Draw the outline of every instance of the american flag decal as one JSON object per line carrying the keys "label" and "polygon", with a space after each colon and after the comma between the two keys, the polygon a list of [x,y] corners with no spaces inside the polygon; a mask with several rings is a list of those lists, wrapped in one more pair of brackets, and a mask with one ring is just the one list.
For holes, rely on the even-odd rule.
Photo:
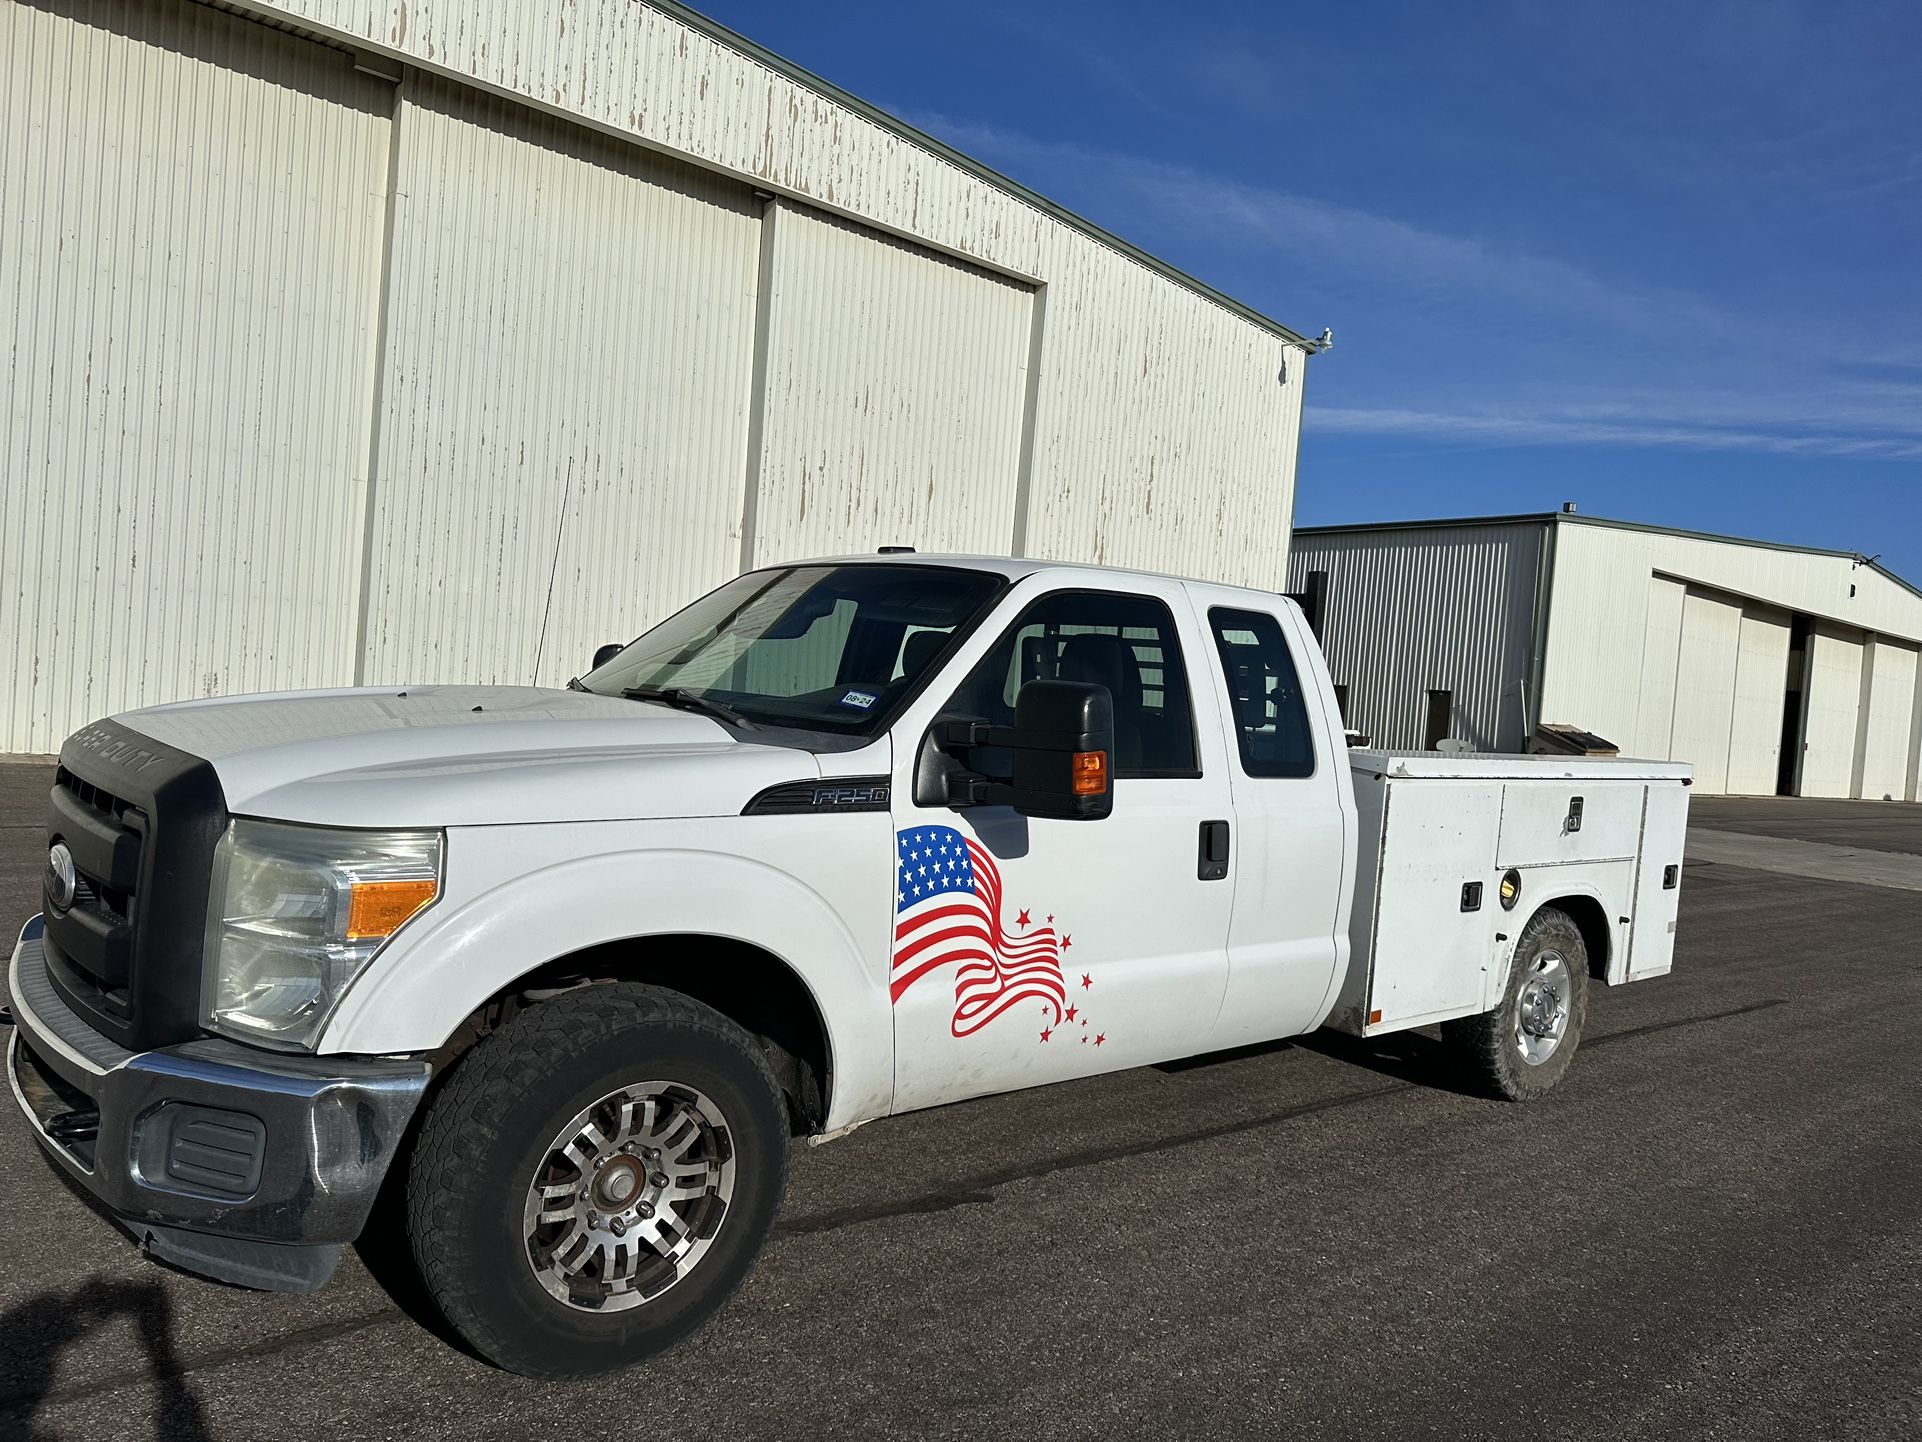
{"label": "american flag decal", "polygon": [[1002,918],[1002,878],[991,854],[953,827],[937,826],[898,831],[897,906],[890,994],[895,1003],[916,981],[950,963],[957,963],[952,1035],[969,1036],[1023,1001],[1043,1003],[1043,1042],[1064,1017],[1073,1018],[1060,958],[1068,939],[1057,935],[1051,915],[1043,926],[1030,925],[1024,909],[1017,919],[1017,934],[1007,930]]}

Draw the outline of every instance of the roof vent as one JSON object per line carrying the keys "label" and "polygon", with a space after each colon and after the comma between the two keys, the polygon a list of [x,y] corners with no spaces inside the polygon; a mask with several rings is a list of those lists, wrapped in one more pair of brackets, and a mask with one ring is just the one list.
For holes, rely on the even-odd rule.
{"label": "roof vent", "polygon": [[1562,505],[1562,512],[1565,514],[1576,514],[1578,510],[1577,502],[1571,501],[1565,501]]}
{"label": "roof vent", "polygon": [[903,545],[884,545],[877,548],[877,554],[915,554],[915,547]]}

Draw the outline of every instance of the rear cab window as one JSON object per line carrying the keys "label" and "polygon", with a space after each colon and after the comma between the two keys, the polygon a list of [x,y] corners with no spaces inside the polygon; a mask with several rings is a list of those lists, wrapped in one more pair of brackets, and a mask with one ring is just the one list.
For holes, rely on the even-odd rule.
{"label": "rear cab window", "polygon": [[1316,764],[1314,742],[1301,683],[1279,619],[1265,612],[1215,607],[1207,612],[1230,702],[1229,721],[1234,732],[1244,773],[1251,777],[1303,778],[1314,775]]}

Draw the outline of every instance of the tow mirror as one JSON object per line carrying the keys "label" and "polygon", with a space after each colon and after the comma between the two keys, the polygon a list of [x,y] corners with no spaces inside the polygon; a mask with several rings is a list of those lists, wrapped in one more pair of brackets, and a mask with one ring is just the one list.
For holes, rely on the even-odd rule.
{"label": "tow mirror", "polygon": [[625,648],[622,643],[607,643],[598,647],[594,653],[591,669],[598,669],[619,655]]}
{"label": "tow mirror", "polygon": [[1007,805],[1019,814],[1036,818],[1091,820],[1107,818],[1112,809],[1113,706],[1108,688],[1094,684],[1055,680],[1037,680],[1028,682],[1017,696],[1013,727],[995,727],[979,721],[950,721],[942,738],[945,751],[963,753],[975,747],[1007,748],[1012,757],[1012,773],[1008,778],[985,777],[965,772],[947,778],[949,805]]}

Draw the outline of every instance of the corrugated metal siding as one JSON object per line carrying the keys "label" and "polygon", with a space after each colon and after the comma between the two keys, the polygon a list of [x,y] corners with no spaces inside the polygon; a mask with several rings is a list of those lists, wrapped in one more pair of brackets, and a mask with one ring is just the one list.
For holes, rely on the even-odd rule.
{"label": "corrugated metal siding", "polygon": [[1033,304],[1030,288],[826,216],[779,204],[773,208],[764,417],[756,506],[755,560],[762,563],[906,544],[925,550],[1006,553],[1012,536]]}
{"label": "corrugated metal siding", "polygon": [[1333,681],[1348,686],[1348,723],[1380,745],[1402,748],[1422,745],[1427,690],[1452,691],[1456,736],[1485,751],[1518,751],[1526,738],[1524,698],[1531,662],[1535,603],[1543,527],[1510,525],[1399,533],[1393,545],[1367,533],[1299,535],[1289,562],[1289,588],[1302,590],[1311,571],[1328,572],[1328,608],[1321,634]]}
{"label": "corrugated metal siding", "polygon": [[1864,647],[1861,635],[1826,623],[1818,623],[1809,635],[1806,686],[1804,696],[1804,751],[1797,794],[1818,797],[1850,797],[1859,717]]}
{"label": "corrugated metal siding", "polygon": [[1918,679],[1918,651],[1885,638],[1873,638],[1864,656],[1864,690],[1867,694],[1860,715],[1859,759],[1854,789],[1858,797],[1904,799],[1913,744],[1911,729]]}
{"label": "corrugated metal siding", "polygon": [[738,557],[759,236],[757,208],[748,192],[716,177],[423,75],[409,80],[400,114],[392,272],[366,644],[367,681],[562,681],[584,669],[596,643],[629,636],[735,573]]}
{"label": "corrugated metal siding", "polygon": [[342,580],[358,567],[374,320],[384,206],[388,87],[352,71],[346,56],[197,5],[164,2],[144,7],[0,5],[0,296],[12,328],[0,415],[0,652],[9,680],[0,703],[0,749],[50,751],[81,721],[146,700],[344,681],[352,676],[353,596]]}
{"label": "corrugated metal siding", "polygon": [[1279,590],[1285,582],[1305,362],[1300,352],[1249,326],[1222,326],[1220,310],[1106,251],[1059,257],[1057,274],[1085,273],[1077,285],[1049,282],[1026,555],[1134,567]]}
{"label": "corrugated metal siding", "polygon": [[250,0],[249,8],[374,45],[564,112],[980,263],[1047,284],[1047,324],[1038,379],[1028,554],[1141,566],[1233,582],[1278,586],[1285,571],[1305,352],[1244,318],[681,20],[635,0],[586,0],[555,8],[503,0]]}

